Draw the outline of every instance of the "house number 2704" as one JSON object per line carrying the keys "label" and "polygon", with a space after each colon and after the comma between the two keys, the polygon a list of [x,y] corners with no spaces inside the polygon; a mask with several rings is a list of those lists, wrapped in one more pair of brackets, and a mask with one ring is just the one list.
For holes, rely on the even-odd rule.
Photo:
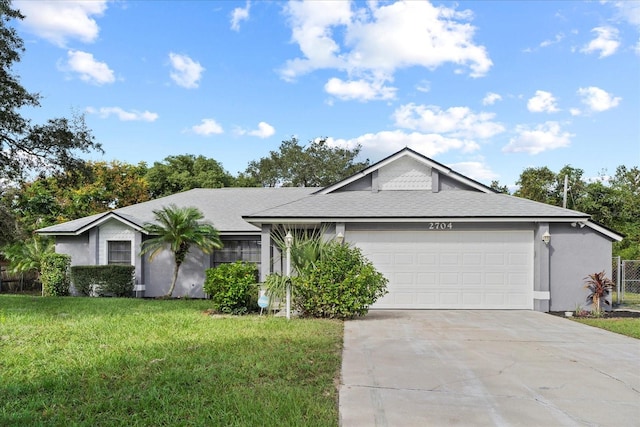
{"label": "house number 2704", "polygon": [[449,229],[450,231],[453,227],[451,222],[446,223],[444,222],[430,222],[429,225],[429,230],[444,230]]}

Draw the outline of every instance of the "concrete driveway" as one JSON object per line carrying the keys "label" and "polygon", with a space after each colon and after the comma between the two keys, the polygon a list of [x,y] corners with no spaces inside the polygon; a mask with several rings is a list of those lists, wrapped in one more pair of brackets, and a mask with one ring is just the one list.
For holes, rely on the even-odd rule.
{"label": "concrete driveway", "polygon": [[339,403],[342,426],[614,426],[640,426],[640,341],[580,324],[544,313],[529,311],[392,311],[372,310],[365,318],[346,322]]}

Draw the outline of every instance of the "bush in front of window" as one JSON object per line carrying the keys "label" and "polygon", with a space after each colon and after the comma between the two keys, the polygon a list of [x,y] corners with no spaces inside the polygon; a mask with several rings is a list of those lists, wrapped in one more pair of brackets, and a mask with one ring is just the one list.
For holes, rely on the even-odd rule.
{"label": "bush in front of window", "polygon": [[43,256],[42,260],[41,269],[42,296],[64,296],[69,295],[70,282],[69,271],[69,267],[71,263],[71,258],[69,255],[53,253],[50,253]]}
{"label": "bush in front of window", "polygon": [[84,295],[89,296],[95,295],[102,296],[131,297],[134,289],[135,267],[131,265],[115,265],[95,265],[75,266],[71,267],[71,280],[77,291]]}
{"label": "bush in front of window", "polygon": [[257,279],[257,267],[253,264],[239,261],[234,263],[224,264],[214,268],[207,269],[204,290],[211,298],[214,310],[222,313],[235,314],[244,314],[257,309],[258,288]]}

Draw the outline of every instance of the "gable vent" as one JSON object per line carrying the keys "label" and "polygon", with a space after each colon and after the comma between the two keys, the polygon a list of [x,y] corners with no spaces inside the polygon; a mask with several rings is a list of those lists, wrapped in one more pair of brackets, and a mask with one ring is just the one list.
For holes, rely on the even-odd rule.
{"label": "gable vent", "polygon": [[430,167],[407,156],[399,159],[379,169],[378,174],[378,189],[383,191],[396,190],[432,190],[432,184],[431,168]]}

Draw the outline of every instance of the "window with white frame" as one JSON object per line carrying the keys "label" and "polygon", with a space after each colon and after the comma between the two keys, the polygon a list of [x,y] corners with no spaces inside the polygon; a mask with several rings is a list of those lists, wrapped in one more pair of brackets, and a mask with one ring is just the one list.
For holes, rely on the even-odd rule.
{"label": "window with white frame", "polygon": [[130,265],[132,264],[131,249],[131,241],[128,240],[124,241],[107,241],[107,262],[109,265],[113,264]]}

